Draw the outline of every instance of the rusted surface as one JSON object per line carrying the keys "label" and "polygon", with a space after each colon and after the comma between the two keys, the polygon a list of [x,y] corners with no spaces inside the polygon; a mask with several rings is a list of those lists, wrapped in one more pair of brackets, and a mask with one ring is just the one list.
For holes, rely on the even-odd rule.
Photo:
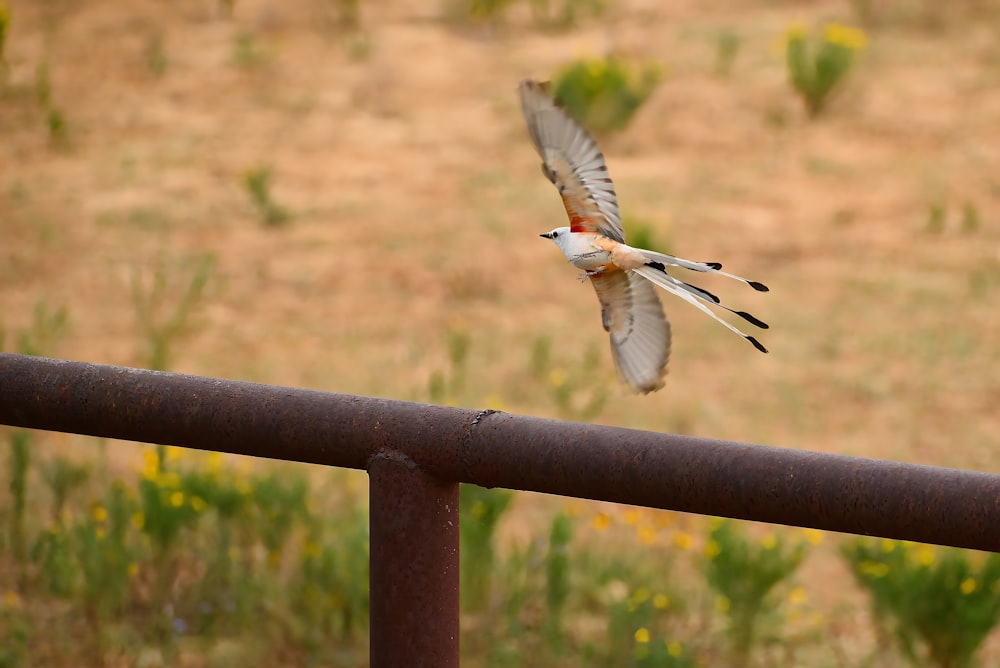
{"label": "rusted surface", "polygon": [[373,667],[412,666],[416,668],[450,668],[459,666],[459,487],[457,483],[440,481],[424,473],[403,453],[383,450],[370,460],[370,662]]}
{"label": "rusted surface", "polygon": [[402,452],[424,471],[440,480],[467,482],[700,513],[996,551],[1000,551],[1000,476],[989,474],[556,421],[164,373],[0,354],[0,423],[362,469],[375,453],[386,450]]}

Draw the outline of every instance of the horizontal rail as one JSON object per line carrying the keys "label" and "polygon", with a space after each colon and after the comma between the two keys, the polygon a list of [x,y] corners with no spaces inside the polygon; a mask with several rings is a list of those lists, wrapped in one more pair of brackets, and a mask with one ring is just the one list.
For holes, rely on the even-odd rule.
{"label": "horizontal rail", "polygon": [[0,353],[0,424],[170,445],[366,470],[375,458],[396,452],[437,480],[548,493],[696,513],[995,551],[1000,551],[1000,476],[991,474],[519,416],[193,376]]}

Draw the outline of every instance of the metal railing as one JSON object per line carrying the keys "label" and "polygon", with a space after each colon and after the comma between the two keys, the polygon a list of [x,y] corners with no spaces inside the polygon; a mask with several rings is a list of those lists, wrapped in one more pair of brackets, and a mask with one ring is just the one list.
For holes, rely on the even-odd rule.
{"label": "metal railing", "polygon": [[539,492],[658,508],[1000,552],[1000,475],[600,426],[194,376],[0,353],[0,424],[366,470],[370,477],[370,661],[372,666],[457,666],[459,661],[459,482]]}

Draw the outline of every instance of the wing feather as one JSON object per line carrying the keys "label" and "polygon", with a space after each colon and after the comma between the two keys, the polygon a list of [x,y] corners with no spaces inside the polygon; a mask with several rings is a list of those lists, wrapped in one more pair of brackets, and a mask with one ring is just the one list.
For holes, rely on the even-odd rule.
{"label": "wing feather", "polygon": [[620,376],[624,382],[637,392],[648,393],[662,388],[670,353],[671,337],[670,327],[653,284],[638,274],[615,269],[608,269],[590,277],[602,307],[602,323],[610,338],[613,357]]}
{"label": "wing feather", "polygon": [[558,107],[541,83],[525,79],[519,86],[520,99],[530,138],[543,161],[543,171],[556,186],[562,198],[570,220],[571,230],[575,232],[597,232],[624,244],[624,234],[615,192],[603,155],[594,140],[564,109]]}

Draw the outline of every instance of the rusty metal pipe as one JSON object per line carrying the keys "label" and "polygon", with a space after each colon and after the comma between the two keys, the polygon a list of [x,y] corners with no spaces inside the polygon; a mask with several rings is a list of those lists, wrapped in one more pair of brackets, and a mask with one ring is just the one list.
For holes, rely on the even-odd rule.
{"label": "rusty metal pipe", "polygon": [[403,453],[385,450],[374,455],[369,464],[370,486],[370,664],[375,667],[412,666],[416,668],[457,668],[459,663],[459,484],[454,482],[443,482],[428,475]]}
{"label": "rusty metal pipe", "polygon": [[384,449],[403,453],[426,473],[440,480],[458,481],[737,518],[996,551],[1000,551],[1000,476],[982,473],[542,419],[116,367],[0,354],[0,424],[167,444],[360,469],[368,468],[371,457]]}

